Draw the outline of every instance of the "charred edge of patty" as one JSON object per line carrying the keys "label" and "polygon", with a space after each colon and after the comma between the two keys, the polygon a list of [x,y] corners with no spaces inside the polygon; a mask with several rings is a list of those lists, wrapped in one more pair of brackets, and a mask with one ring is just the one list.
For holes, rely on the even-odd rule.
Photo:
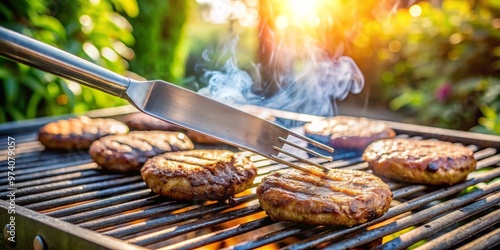
{"label": "charred edge of patty", "polygon": [[273,220],[293,221],[310,224],[322,224],[351,226],[364,223],[380,216],[389,209],[392,198],[392,193],[387,185],[376,176],[359,171],[331,170],[328,178],[313,176],[293,170],[283,170],[274,172],[264,178],[262,182],[257,188],[257,194],[262,207]]}
{"label": "charred edge of patty", "polygon": [[475,170],[477,162],[472,151],[463,146],[441,141],[430,141],[426,140],[420,141],[408,139],[395,139],[391,140],[382,140],[374,143],[367,148],[363,154],[363,158],[369,165],[372,170],[378,175],[383,176],[398,181],[421,184],[438,185],[452,185],[464,181],[467,177],[469,173]]}
{"label": "charred edge of patty", "polygon": [[44,145],[49,148],[56,149],[87,149],[90,147],[91,143],[107,135],[124,134],[128,132],[128,127],[124,124],[118,121],[112,119],[98,118],[92,119],[84,116],[82,117],[65,119],[63,120],[58,120],[47,124],[40,128],[38,132],[38,140]]}
{"label": "charred edge of patty", "polygon": [[167,152],[173,151],[192,150],[194,146],[187,136],[177,132],[155,131],[134,131],[126,135],[107,136],[100,139],[93,143],[90,147],[89,152],[94,161],[106,169],[125,172],[132,171],[138,171],[147,160],[152,157]]}
{"label": "charred edge of patty", "polygon": [[210,200],[224,200],[251,187],[257,173],[257,169],[248,158],[238,154],[234,155],[232,152],[221,150],[193,150],[183,152],[167,153],[154,157],[147,161],[141,171],[141,175],[151,189],[157,194],[179,200],[193,200],[197,201]]}
{"label": "charred edge of patty", "polygon": [[305,135],[313,139],[328,145],[334,148],[339,149],[354,150],[361,153],[368,145],[376,140],[395,137],[396,134],[394,130],[386,126],[383,122],[366,118],[360,117],[337,116],[332,118],[317,122],[308,123],[304,125]]}
{"label": "charred edge of patty", "polygon": [[175,125],[162,120],[151,116],[144,113],[134,113],[128,115],[124,117],[124,123],[132,130],[154,130],[169,131],[186,132],[179,127]]}

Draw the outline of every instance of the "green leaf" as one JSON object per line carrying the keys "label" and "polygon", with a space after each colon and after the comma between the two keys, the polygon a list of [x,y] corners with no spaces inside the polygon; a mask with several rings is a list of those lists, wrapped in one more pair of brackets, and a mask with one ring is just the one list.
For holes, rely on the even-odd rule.
{"label": "green leaf", "polygon": [[489,0],[488,3],[493,7],[497,9],[500,9],[500,2],[496,0]]}
{"label": "green leaf", "polygon": [[410,103],[410,99],[408,98],[408,94],[405,93],[401,95],[392,100],[389,104],[391,109],[394,110],[398,110],[407,105]]}
{"label": "green leaf", "polygon": [[7,119],[6,114],[3,108],[2,107],[1,105],[0,108],[0,123],[8,122],[7,121]]}
{"label": "green leaf", "polygon": [[0,78],[3,78],[4,79],[8,77],[12,74],[7,68],[3,68],[5,67],[5,65],[1,65],[3,66],[0,69]]}
{"label": "green leaf", "polygon": [[498,116],[495,110],[491,108],[486,105],[482,105],[480,108],[480,109],[484,116],[491,119],[495,119]]}
{"label": "green leaf", "polygon": [[39,28],[44,29],[52,33],[56,33],[59,38],[66,39],[66,31],[64,27],[58,19],[52,16],[44,15],[40,15],[38,16],[32,16],[32,21],[35,26]]}
{"label": "green leaf", "polygon": [[130,17],[136,17],[139,13],[139,8],[136,0],[113,0],[113,1],[115,5],[118,9],[122,8],[125,13]]}
{"label": "green leaf", "polygon": [[24,120],[25,118],[25,117],[22,112],[18,110],[14,107],[10,106],[11,107],[7,107],[7,113],[15,120]]}
{"label": "green leaf", "polygon": [[44,84],[37,79],[33,77],[30,75],[23,75],[23,76],[21,79],[21,83],[29,88],[33,91],[42,95],[46,95],[47,93],[47,91]]}
{"label": "green leaf", "polygon": [[42,95],[36,93],[31,96],[29,101],[28,104],[26,112],[26,118],[31,119],[29,118],[34,118],[37,116],[38,112],[38,105],[39,103],[42,99]]}
{"label": "green leaf", "polygon": [[0,3],[0,12],[1,16],[5,17],[6,20],[11,21],[14,19],[14,15],[12,11],[2,3]]}
{"label": "green leaf", "polygon": [[6,97],[7,103],[13,104],[17,102],[18,101],[19,91],[19,83],[18,83],[16,78],[12,76],[10,77],[8,77],[4,82],[4,89]]}

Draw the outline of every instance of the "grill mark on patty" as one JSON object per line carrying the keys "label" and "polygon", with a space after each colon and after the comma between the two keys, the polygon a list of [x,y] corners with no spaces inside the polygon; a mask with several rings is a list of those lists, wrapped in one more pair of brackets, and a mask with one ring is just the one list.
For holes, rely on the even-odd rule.
{"label": "grill mark on patty", "polygon": [[154,147],[158,148],[159,149],[163,148],[163,146],[167,146],[170,148],[172,145],[172,137],[176,136],[175,137],[175,141],[179,141],[181,140],[177,138],[177,134],[169,134],[168,136],[162,135],[146,135],[134,133],[130,135],[132,138],[143,141],[149,144]]}
{"label": "grill mark on patty", "polygon": [[151,157],[167,152],[172,151],[186,150],[193,149],[193,145],[188,137],[179,138],[177,132],[155,131],[135,131],[125,135],[121,135],[109,136],[102,138],[94,143],[90,148],[89,152],[94,160],[100,165],[108,169],[124,171],[137,170]]}
{"label": "grill mark on patty", "polygon": [[273,220],[279,220],[300,222],[312,224],[322,224],[351,226],[362,223],[380,216],[389,209],[392,198],[392,194],[388,186],[379,178],[367,173],[353,170],[344,170],[332,169],[327,178],[308,174],[292,169],[275,171],[265,177],[262,182],[257,188],[257,193],[261,206]]}
{"label": "grill mark on patty", "polygon": [[468,174],[475,169],[476,161],[471,150],[463,146],[443,141],[431,140],[417,140],[398,138],[381,140],[373,143],[366,149],[363,155],[363,160],[365,160],[376,174],[399,181],[422,184],[439,185],[451,185],[459,182],[465,180]]}
{"label": "grill mark on patty", "polygon": [[107,146],[110,144],[117,143],[121,145],[122,146],[124,145],[129,147],[133,150],[142,150],[144,149],[143,146],[151,146],[151,150],[152,149],[152,145],[142,140],[130,140],[129,138],[123,137],[117,137],[119,138],[114,138],[110,140],[106,140],[105,143],[106,147]]}
{"label": "grill mark on patty", "polygon": [[163,158],[169,161],[187,164],[201,167],[208,166],[212,166],[217,164],[218,162],[219,161],[212,160],[202,159],[204,158],[186,157],[181,156],[177,157],[165,157]]}
{"label": "grill mark on patty", "polygon": [[[335,186],[336,185],[340,185],[344,186],[343,182],[346,180],[345,176],[334,176],[330,175],[326,177],[322,177],[318,179],[317,177],[309,175],[290,175],[291,179],[300,182],[304,182],[319,187],[323,187],[331,189],[332,191],[336,191]],[[358,181],[352,182],[355,180],[351,180],[351,182],[349,183],[360,185],[363,187],[366,187],[366,184],[361,183],[363,182]]]}
{"label": "grill mark on patty", "polygon": [[229,151],[224,151],[219,155],[209,150],[208,149],[205,153],[204,150],[192,150],[194,151],[190,151],[176,154],[169,154],[169,156],[180,155],[184,156],[185,157],[189,156],[190,157],[205,160],[221,161],[222,159],[241,158],[239,154],[235,154]]}
{"label": "grill mark on patty", "polygon": [[[158,194],[177,199],[189,199],[200,200],[225,198],[250,187],[256,175],[257,170],[248,158],[242,158],[238,155],[229,151],[219,150],[192,150],[194,151],[174,152],[166,153],[149,159],[141,170],[141,175],[151,189]],[[204,159],[204,156],[211,158],[219,157],[218,160]],[[195,155],[198,157],[191,157]]]}
{"label": "grill mark on patty", "polygon": [[[323,194],[332,191],[336,193],[336,195],[353,197],[364,193],[360,190],[353,190],[351,186],[344,185],[340,182],[344,179],[340,178],[336,178],[336,180],[331,179],[319,178],[314,176],[306,175],[286,175],[286,182],[278,180],[272,180],[268,181],[269,185],[273,188],[285,190],[291,192],[302,193],[311,196],[310,199],[315,199],[316,197],[323,198]],[[318,192],[318,188],[323,190]]]}
{"label": "grill mark on patty", "polygon": [[[243,166],[250,164],[250,160],[242,160],[238,161],[240,157],[236,156],[232,157],[228,154],[222,154],[219,161],[206,159],[197,157],[189,157],[194,153],[195,155],[199,151],[186,151],[182,152],[168,153],[154,157],[147,165],[156,167],[156,171],[161,172],[164,177],[185,177],[189,179],[193,185],[201,185],[209,183],[222,184],[228,182],[241,183],[242,179],[251,174],[247,171],[251,171]],[[190,171],[194,173],[191,175],[187,175],[185,174]],[[217,156],[214,154],[209,154],[212,156]],[[170,168],[175,165],[174,169]]]}
{"label": "grill mark on patty", "polygon": [[81,149],[87,149],[91,143],[106,135],[121,134],[128,132],[128,127],[124,124],[118,121],[111,119],[100,118],[92,119],[84,116],[76,118],[71,118],[64,120],[58,120],[47,124],[40,128],[38,136],[39,141],[47,147],[52,148]]}

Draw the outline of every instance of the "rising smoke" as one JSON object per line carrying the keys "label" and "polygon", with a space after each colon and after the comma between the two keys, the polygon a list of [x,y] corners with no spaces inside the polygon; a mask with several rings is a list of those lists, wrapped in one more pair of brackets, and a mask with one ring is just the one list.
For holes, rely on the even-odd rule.
{"label": "rising smoke", "polygon": [[[283,75],[276,75],[272,78],[278,82],[279,90],[270,96],[256,93],[256,86],[266,86],[259,73],[261,65],[257,65],[247,72],[239,67],[236,58],[236,49],[238,42],[238,38],[233,38],[213,50],[208,50],[202,55],[203,62],[196,69],[201,74],[200,81],[204,87],[197,92],[228,105],[257,105],[277,109],[327,117],[336,115],[336,101],[345,99],[349,93],[355,94],[360,93],[364,85],[364,77],[355,63],[351,58],[344,56],[336,58],[331,58],[323,51],[314,47],[311,42],[307,46],[306,57],[294,63],[294,70]],[[288,127],[298,125],[294,122],[281,120],[280,124]]]}
{"label": "rising smoke", "polygon": [[[204,51],[202,61],[196,68],[198,84],[201,88],[198,92],[213,99],[229,105],[257,105],[277,109],[327,117],[337,115],[336,102],[343,100],[351,93],[356,94],[360,93],[364,86],[364,77],[354,61],[350,57],[342,56],[342,52],[332,55],[317,46],[317,41],[301,33],[296,29],[290,29],[288,36],[278,39],[271,31],[270,35],[271,45],[264,50],[269,57],[267,62],[261,64],[247,65],[244,70],[237,62],[237,50],[238,40],[237,36],[232,37],[221,43],[217,48]],[[201,3],[209,3],[218,7],[214,9],[225,12],[224,16],[230,16],[231,0],[196,0]],[[279,121],[281,125],[289,127],[299,125],[292,121]],[[219,12],[216,16],[222,16]]]}

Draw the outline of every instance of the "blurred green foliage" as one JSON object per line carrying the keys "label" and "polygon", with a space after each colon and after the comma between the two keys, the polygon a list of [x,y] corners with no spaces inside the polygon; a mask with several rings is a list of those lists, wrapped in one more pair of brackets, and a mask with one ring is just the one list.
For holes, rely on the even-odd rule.
{"label": "blurred green foliage", "polygon": [[129,63],[132,71],[148,79],[162,79],[176,84],[180,83],[184,76],[185,63],[188,53],[189,45],[185,35],[185,25],[188,15],[189,5],[194,4],[190,1],[164,0],[151,0],[147,1],[138,1],[139,8],[142,12],[136,17],[129,16],[128,20],[134,28],[133,34],[136,39],[136,43],[131,47],[137,56]]}
{"label": "blurred green foliage", "polygon": [[[164,76],[168,79],[177,79],[182,76],[184,61],[177,47],[180,43],[185,16],[183,12],[187,6],[185,1],[141,1],[139,6],[137,0],[77,0],[73,1],[51,0],[20,0],[18,1],[1,1],[0,6],[0,25],[29,36],[95,63],[120,74],[128,75],[129,60],[132,64],[131,71],[137,70],[139,74],[146,72],[145,76],[159,78]],[[72,113],[79,113],[90,110],[127,104],[124,100],[78,84],[70,82],[41,71],[0,58],[0,94],[5,97],[0,100],[0,122],[28,119],[36,117]],[[150,72],[142,70],[142,63]],[[147,68],[158,63],[159,67]],[[138,26],[132,26],[129,20]]]}
{"label": "blurred green foliage", "polygon": [[431,6],[428,2],[422,2],[409,9],[401,9],[391,18],[381,23],[379,36],[373,39],[383,46],[377,51],[377,57],[383,64],[383,69],[380,75],[382,92],[379,98],[383,101],[388,101],[391,108],[414,116],[419,123],[447,128],[458,129],[500,134],[500,18],[500,5],[495,1],[487,0],[467,1],[445,0],[439,8]]}

